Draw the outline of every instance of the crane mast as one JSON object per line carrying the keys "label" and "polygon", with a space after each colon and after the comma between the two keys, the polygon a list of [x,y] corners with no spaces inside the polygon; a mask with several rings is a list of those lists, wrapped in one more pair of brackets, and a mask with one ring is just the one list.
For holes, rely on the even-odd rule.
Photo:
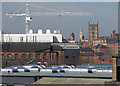
{"label": "crane mast", "polygon": [[26,4],[26,17],[25,24],[26,22],[25,27],[26,34],[27,34],[29,29],[29,24],[30,20],[29,17],[30,19],[29,12],[29,6],[30,5]]}

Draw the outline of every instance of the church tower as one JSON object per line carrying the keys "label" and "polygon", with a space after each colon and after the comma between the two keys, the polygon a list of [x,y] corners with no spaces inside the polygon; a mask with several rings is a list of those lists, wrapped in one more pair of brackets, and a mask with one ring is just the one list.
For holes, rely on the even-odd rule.
{"label": "church tower", "polygon": [[88,33],[88,37],[89,41],[94,41],[92,40],[98,39],[99,35],[98,28],[98,23],[96,24],[92,23],[94,24],[90,24],[89,22]]}
{"label": "church tower", "polygon": [[84,41],[83,31],[82,27],[80,30],[79,39],[79,44],[83,39]]}

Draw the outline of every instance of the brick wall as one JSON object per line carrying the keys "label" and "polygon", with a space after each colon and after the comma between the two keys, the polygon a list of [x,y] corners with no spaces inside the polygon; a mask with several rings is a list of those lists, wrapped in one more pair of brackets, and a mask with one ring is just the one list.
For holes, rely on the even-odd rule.
{"label": "brick wall", "polygon": [[[64,51],[60,51],[52,52],[50,54],[50,50],[44,50],[46,51],[38,52],[1,52],[1,56],[0,57],[1,58],[2,58],[2,66],[5,67],[13,65],[20,65],[33,64],[37,64],[37,62],[40,62],[41,65],[46,65],[47,66],[60,64],[58,65],[63,64],[64,64]],[[25,56],[23,59],[23,54],[25,54]],[[3,54],[5,56],[3,57],[1,57]],[[40,55],[40,57],[37,56]],[[58,52],[58,56],[57,54]]]}
{"label": "brick wall", "polygon": [[113,81],[117,81],[117,58],[113,57],[115,58],[112,58],[112,79]]}

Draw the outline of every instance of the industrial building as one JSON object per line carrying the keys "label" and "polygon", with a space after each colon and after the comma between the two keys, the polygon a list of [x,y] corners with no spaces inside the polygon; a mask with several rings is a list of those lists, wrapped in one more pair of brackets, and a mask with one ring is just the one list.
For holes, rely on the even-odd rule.
{"label": "industrial building", "polygon": [[3,33],[1,37],[3,38],[1,38],[2,40],[0,41],[5,42],[45,42],[43,43],[48,42],[53,42],[51,43],[58,42],[62,42],[62,33],[61,35],[59,30],[54,30],[54,31],[52,34],[50,30],[46,30],[46,34],[45,32],[44,34],[42,30],[38,30],[38,33],[33,33],[33,31],[31,30],[29,30],[29,33],[23,34],[7,34]]}
{"label": "industrial building", "polygon": [[39,63],[39,64],[48,66],[53,65],[58,65],[62,64],[71,65],[78,65],[82,63],[86,63],[105,64],[111,63],[111,56],[107,54],[108,47],[107,47],[103,45],[96,45],[91,48],[89,47],[82,47],[77,43],[49,43],[31,42],[3,42],[2,45],[2,49],[1,56],[3,64],[2,66],[6,66],[17,65],[22,65],[35,63]]}
{"label": "industrial building", "polygon": [[48,43],[32,42],[3,42],[2,45],[2,50],[1,54],[2,62],[4,63],[2,63],[4,67],[14,65],[24,65],[28,64],[39,63],[39,64],[48,66],[53,65],[67,64],[72,65],[79,65],[79,60],[80,54],[79,49],[79,45],[75,43]]}

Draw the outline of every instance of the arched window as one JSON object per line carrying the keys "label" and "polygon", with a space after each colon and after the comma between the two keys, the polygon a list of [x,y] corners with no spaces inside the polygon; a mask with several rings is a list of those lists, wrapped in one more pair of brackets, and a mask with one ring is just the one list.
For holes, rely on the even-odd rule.
{"label": "arched window", "polygon": [[112,61],[113,60],[108,61],[111,63]]}
{"label": "arched window", "polygon": [[102,61],[105,61],[105,59],[102,59]]}
{"label": "arched window", "polygon": [[2,59],[4,59],[4,54],[1,54]]}
{"label": "arched window", "polygon": [[88,64],[89,62],[89,57],[86,57],[86,60]]}
{"label": "arched window", "polygon": [[23,60],[26,59],[26,54],[22,54],[22,58]]}
{"label": "arched window", "polygon": [[33,54],[29,54],[28,56],[29,60],[32,60],[33,58]]}
{"label": "arched window", "polygon": [[74,59],[76,56],[73,56]]}
{"label": "arched window", "polygon": [[54,52],[52,55],[52,59],[54,59]]}
{"label": "arched window", "polygon": [[89,57],[87,57],[85,58],[89,60]]}
{"label": "arched window", "polygon": [[45,53],[43,57],[44,59],[45,61],[47,59],[47,55]]}
{"label": "arched window", "polygon": [[94,57],[92,57],[92,63],[94,63]]}
{"label": "arched window", "polygon": [[9,59],[13,58],[12,57],[12,54],[8,54],[7,57]]}
{"label": "arched window", "polygon": [[19,59],[19,55],[17,54],[15,54],[15,59],[18,60]]}
{"label": "arched window", "polygon": [[66,56],[66,60],[67,59],[70,57]]}
{"label": "arched window", "polygon": [[39,54],[37,54],[37,58],[40,59],[41,59],[41,55]]}

